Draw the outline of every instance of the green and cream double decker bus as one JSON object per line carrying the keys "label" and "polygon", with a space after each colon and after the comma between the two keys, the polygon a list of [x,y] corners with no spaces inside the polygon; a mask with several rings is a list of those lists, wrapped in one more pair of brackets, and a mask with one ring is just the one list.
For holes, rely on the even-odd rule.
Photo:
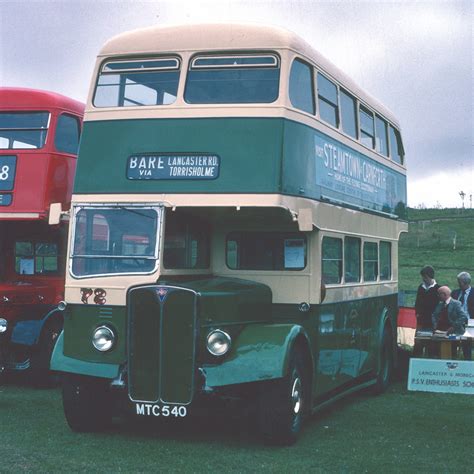
{"label": "green and cream double decker bus", "polygon": [[53,353],[52,368],[64,372],[63,402],[67,421],[75,432],[103,429],[119,408],[141,418],[178,419],[211,407],[213,399],[240,400],[256,408],[255,418],[266,441],[289,444],[295,440],[306,416],[336,399],[366,386],[380,393],[387,386],[395,362],[397,301],[397,241],[405,228],[406,180],[403,148],[397,119],[298,36],[284,30],[261,26],[216,24],[149,28],[122,34],[106,43],[98,57],[87,103],[72,204],[64,310],[64,330]]}

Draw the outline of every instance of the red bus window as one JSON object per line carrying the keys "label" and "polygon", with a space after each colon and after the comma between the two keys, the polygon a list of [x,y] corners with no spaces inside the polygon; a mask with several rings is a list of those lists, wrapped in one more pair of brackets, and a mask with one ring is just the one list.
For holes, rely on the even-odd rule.
{"label": "red bus window", "polygon": [[58,271],[58,248],[56,243],[35,243],[22,241],[22,242],[15,242],[15,272],[22,275],[49,274],[56,274]]}
{"label": "red bus window", "polygon": [[79,120],[75,117],[65,114],[63,114],[58,117],[55,136],[55,147],[57,151],[77,155],[80,133],[80,127]]}
{"label": "red bus window", "polygon": [[43,148],[46,138],[49,122],[50,113],[46,112],[0,112],[0,149],[36,149]]}

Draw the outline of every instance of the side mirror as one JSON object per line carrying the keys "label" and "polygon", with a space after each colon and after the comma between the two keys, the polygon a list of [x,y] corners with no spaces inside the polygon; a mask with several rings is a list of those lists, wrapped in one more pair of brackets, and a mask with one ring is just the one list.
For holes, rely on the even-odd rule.
{"label": "side mirror", "polygon": [[48,221],[49,225],[56,225],[60,223],[62,211],[62,207],[61,203],[51,203],[50,206],[49,217]]}

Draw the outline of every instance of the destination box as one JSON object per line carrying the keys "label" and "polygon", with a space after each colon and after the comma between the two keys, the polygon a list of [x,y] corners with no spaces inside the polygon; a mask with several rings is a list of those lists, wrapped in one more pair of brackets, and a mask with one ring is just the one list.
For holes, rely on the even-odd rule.
{"label": "destination box", "polygon": [[410,362],[408,380],[408,390],[415,391],[468,394],[474,395],[474,363],[469,361],[426,359],[411,358]]}
{"label": "destination box", "polygon": [[127,165],[127,178],[133,180],[212,180],[218,178],[220,169],[220,156],[213,154],[143,154],[141,155],[133,155],[128,158]]}
{"label": "destination box", "polygon": [[[0,157],[0,191],[9,191],[13,190],[16,170],[16,156],[4,155]],[[7,203],[2,205],[8,205]]]}
{"label": "destination box", "polygon": [[12,195],[10,194],[0,194],[0,206],[7,206],[11,205],[12,201]]}

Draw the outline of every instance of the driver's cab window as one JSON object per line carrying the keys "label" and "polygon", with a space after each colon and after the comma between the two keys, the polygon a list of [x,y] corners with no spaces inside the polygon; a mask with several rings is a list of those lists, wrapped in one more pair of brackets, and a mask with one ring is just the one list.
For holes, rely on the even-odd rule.
{"label": "driver's cab window", "polygon": [[176,212],[168,212],[166,217],[163,264],[166,269],[205,269],[209,268],[210,262],[210,252],[209,227],[205,221],[195,217]]}

